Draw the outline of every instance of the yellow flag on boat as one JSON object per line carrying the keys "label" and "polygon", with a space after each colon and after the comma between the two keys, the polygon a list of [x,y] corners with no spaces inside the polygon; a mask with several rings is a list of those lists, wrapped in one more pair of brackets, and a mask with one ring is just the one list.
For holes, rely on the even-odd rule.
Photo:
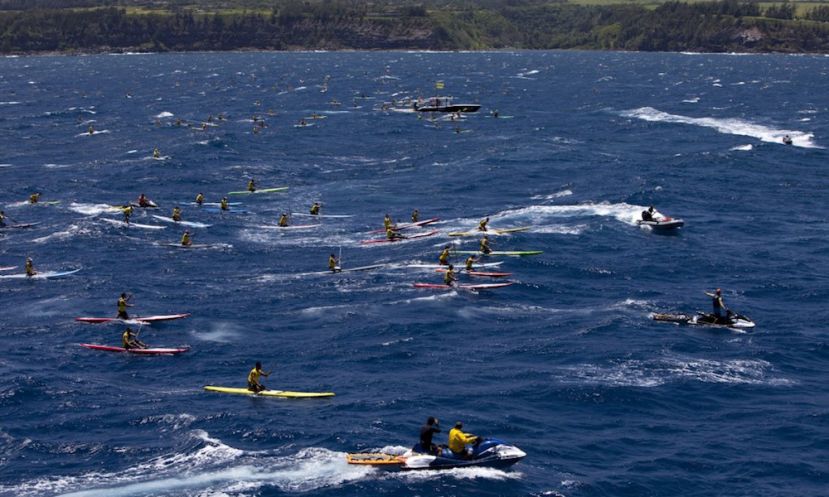
{"label": "yellow flag on boat", "polygon": [[435,86],[435,88],[439,90],[444,89],[444,85],[445,86],[443,81],[436,81]]}

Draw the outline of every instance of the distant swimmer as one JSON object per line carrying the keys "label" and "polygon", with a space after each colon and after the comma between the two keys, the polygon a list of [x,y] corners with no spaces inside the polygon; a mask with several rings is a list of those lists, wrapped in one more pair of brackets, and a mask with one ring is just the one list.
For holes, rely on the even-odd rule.
{"label": "distant swimmer", "polygon": [[34,268],[32,259],[29,257],[27,257],[25,263],[25,272],[27,277],[31,277],[38,273],[37,272]]}
{"label": "distant swimmer", "polygon": [[310,209],[310,214],[313,215],[319,215],[321,207],[320,203],[318,202],[314,202]]}
{"label": "distant swimmer", "polygon": [[122,293],[119,298],[117,303],[117,307],[118,311],[117,318],[126,320],[130,318],[127,312],[127,307],[131,307],[134,305],[129,303],[130,298],[131,300],[131,294],[129,297],[126,293]]}
{"label": "distant swimmer", "polygon": [[31,204],[37,204],[41,195],[39,192],[35,192],[29,196],[29,203]]}
{"label": "distant swimmer", "polygon": [[151,201],[146,197],[144,193],[141,193],[138,198],[137,200],[137,204],[140,207],[146,208],[147,207],[151,207],[152,205]]}
{"label": "distant swimmer", "polygon": [[449,265],[449,262],[448,262],[450,254],[450,245],[446,245],[439,255],[439,264],[442,265]]}
{"label": "distant swimmer", "polygon": [[793,140],[788,134],[784,136],[782,140],[784,144],[788,145],[792,145],[793,144]]}
{"label": "distant swimmer", "polygon": [[485,254],[489,254],[493,251],[492,250],[489,245],[488,235],[484,235],[480,242],[480,246],[479,249],[481,253]]}
{"label": "distant swimmer", "polygon": [[137,336],[130,327],[127,327],[122,336],[122,345],[124,349],[144,349],[148,346],[139,340],[138,340]]}
{"label": "distant swimmer", "polygon": [[341,270],[339,266],[339,261],[335,256],[332,252],[329,257],[328,262],[328,269],[334,273],[338,272]]}
{"label": "distant swimmer", "polygon": [[444,274],[444,283],[449,286],[453,286],[457,279],[454,269],[454,267],[451,263],[448,268]]}
{"label": "distant swimmer", "polygon": [[173,208],[172,214],[171,216],[172,220],[178,222],[182,220],[181,209],[177,206]]}
{"label": "distant swimmer", "polygon": [[480,221],[477,229],[480,231],[487,231],[487,225],[489,221],[489,217],[484,218]]}
{"label": "distant swimmer", "polygon": [[473,255],[469,255],[465,261],[465,269],[468,271],[473,271],[473,265],[476,261],[477,263],[477,258]]}
{"label": "distant swimmer", "polygon": [[251,192],[255,192],[256,190],[255,182],[254,179],[250,179],[247,185],[247,191]]}
{"label": "distant swimmer", "polygon": [[388,213],[386,213],[384,219],[384,228],[387,229],[391,228],[393,224],[392,220]]}
{"label": "distant swimmer", "polygon": [[282,213],[282,214],[277,224],[281,227],[287,227],[289,226],[289,222],[288,217],[286,213]]}
{"label": "distant swimmer", "polygon": [[159,150],[156,146],[153,151],[153,157],[154,159],[158,159],[161,158],[161,155]]}
{"label": "distant swimmer", "polygon": [[267,389],[260,382],[260,376],[268,377],[271,373],[262,371],[262,366],[260,362],[256,362],[255,366],[250,372],[247,379],[248,385],[248,390],[252,392],[258,393]]}
{"label": "distant swimmer", "polygon": [[417,223],[419,219],[419,211],[418,209],[414,209],[411,215],[411,220],[413,223]]}
{"label": "distant swimmer", "polygon": [[129,224],[131,215],[132,215],[133,211],[133,207],[131,205],[127,205],[121,208],[124,216],[124,222],[125,224]]}
{"label": "distant swimmer", "polygon": [[646,210],[642,211],[642,221],[655,222],[656,220],[654,217],[655,210],[653,206],[651,206]]}
{"label": "distant swimmer", "polygon": [[195,199],[195,203],[200,206],[203,205],[204,201],[204,196],[202,193],[198,193]]}
{"label": "distant swimmer", "polygon": [[229,210],[229,205],[227,197],[223,197],[220,202],[220,208],[222,211],[226,211]]}
{"label": "distant swimmer", "polygon": [[186,230],[183,235],[180,242],[182,246],[187,247],[191,246],[192,242],[190,232]]}

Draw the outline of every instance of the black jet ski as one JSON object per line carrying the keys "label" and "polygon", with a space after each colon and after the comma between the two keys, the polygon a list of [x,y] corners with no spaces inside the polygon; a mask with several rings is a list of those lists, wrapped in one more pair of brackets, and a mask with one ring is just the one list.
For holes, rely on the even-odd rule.
{"label": "black jet ski", "polygon": [[652,314],[652,319],[659,321],[676,323],[676,324],[724,327],[739,329],[750,329],[755,327],[755,323],[749,317],[739,314],[729,312],[726,317],[717,317],[712,314],[699,312],[695,315],[663,313],[656,313]]}
{"label": "black jet ski", "polygon": [[684,221],[681,219],[665,218],[661,220],[648,221],[640,220],[636,222],[641,226],[645,226],[649,227],[653,230],[658,231],[662,231],[673,230],[684,226]]}

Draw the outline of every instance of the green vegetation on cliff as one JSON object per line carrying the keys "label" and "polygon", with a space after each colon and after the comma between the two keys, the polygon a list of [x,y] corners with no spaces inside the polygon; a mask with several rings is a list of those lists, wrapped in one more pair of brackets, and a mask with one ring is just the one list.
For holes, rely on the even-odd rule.
{"label": "green vegetation on cliff", "polygon": [[165,0],[0,0],[0,49],[1,53],[71,51],[187,51],[191,50],[398,49],[463,50],[488,49],[598,49],[654,51],[829,52],[829,7],[814,3],[797,7],[791,3],[765,4],[744,1],[619,3],[615,0],[582,0],[578,3],[531,0],[446,0],[442,2],[362,2],[354,0]]}

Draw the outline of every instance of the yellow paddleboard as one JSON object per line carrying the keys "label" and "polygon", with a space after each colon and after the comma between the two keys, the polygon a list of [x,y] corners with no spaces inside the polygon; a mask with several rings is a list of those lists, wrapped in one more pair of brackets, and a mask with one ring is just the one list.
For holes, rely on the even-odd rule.
{"label": "yellow paddleboard", "polygon": [[397,456],[381,453],[346,453],[346,460],[348,464],[361,465],[381,466],[384,465],[399,465],[404,463],[404,459]]}
{"label": "yellow paddleboard", "polygon": [[214,386],[205,386],[204,390],[221,393],[243,395],[262,397],[299,398],[308,398],[331,397],[335,395],[333,392],[300,392],[276,390],[267,390],[257,393],[252,392],[245,388],[238,388]]}

